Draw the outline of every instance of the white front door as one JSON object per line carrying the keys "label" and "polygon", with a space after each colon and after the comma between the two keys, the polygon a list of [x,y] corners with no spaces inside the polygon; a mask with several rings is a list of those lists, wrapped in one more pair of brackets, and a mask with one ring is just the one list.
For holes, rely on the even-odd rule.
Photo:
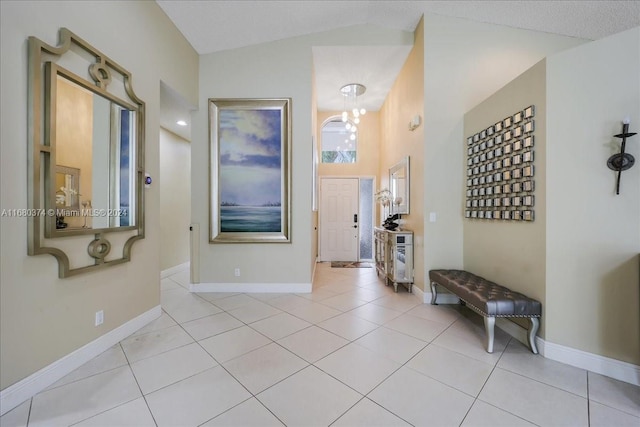
{"label": "white front door", "polygon": [[359,188],[359,180],[355,178],[322,178],[321,183],[321,202],[319,211],[320,217],[320,261],[358,261],[359,230],[358,226]]}

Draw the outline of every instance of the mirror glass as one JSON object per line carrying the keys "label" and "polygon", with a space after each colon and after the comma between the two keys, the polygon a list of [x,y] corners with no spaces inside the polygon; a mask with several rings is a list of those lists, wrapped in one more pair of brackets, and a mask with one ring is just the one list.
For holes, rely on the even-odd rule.
{"label": "mirror glass", "polygon": [[101,229],[117,227],[135,226],[136,162],[135,157],[136,113],[135,109],[114,97],[107,97],[79,84],[66,76],[59,69],[52,83],[56,85],[52,93],[51,102],[55,104],[55,116],[51,118],[55,126],[55,178],[53,182],[56,209],[55,230]]}
{"label": "mirror glass", "polygon": [[389,171],[389,178],[391,195],[391,214],[409,214],[410,198],[410,191],[409,187],[410,181],[409,162],[409,158],[408,156],[392,167]]}

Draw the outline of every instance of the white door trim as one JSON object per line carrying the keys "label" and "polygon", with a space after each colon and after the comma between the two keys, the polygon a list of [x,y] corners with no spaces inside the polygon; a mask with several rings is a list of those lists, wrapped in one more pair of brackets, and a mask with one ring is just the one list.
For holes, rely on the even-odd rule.
{"label": "white door trim", "polygon": [[[377,183],[377,177],[374,175],[323,175],[318,177],[318,187],[320,193],[321,183],[321,179],[358,179],[359,183],[363,179],[372,179],[373,192],[375,195]],[[322,250],[322,240],[320,216],[320,212],[318,212],[317,227],[317,246],[318,244],[317,253],[318,253],[317,262],[325,261],[321,258]],[[376,207],[375,198],[372,198],[372,216],[373,226],[376,226],[378,218],[376,214]],[[361,235],[361,231],[359,228],[358,233],[358,238],[360,241]],[[319,194],[319,210],[320,208],[321,194]],[[358,244],[358,260],[360,260],[359,246]],[[373,240],[373,228],[371,231],[371,237]],[[359,219],[359,225],[361,222]],[[360,211],[358,214],[361,215]]]}
{"label": "white door trim", "polygon": [[[360,238],[359,221],[352,228],[353,221],[350,215],[359,215],[359,193],[360,181],[358,177],[321,177],[320,182],[319,227],[319,254],[322,261],[357,261],[359,257],[359,244]],[[328,218],[326,208],[331,199],[327,199],[326,191],[331,182],[336,182],[337,197],[334,202],[338,208],[337,216]],[[351,209],[349,215],[349,219],[344,218],[344,212],[341,208]],[[336,232],[333,240],[328,239],[328,235],[332,230]],[[335,230],[327,226],[328,224],[337,226]],[[350,193],[348,199],[343,197]],[[326,243],[334,242],[333,246]],[[350,190],[345,192],[345,187]],[[329,220],[334,217],[334,221]]]}

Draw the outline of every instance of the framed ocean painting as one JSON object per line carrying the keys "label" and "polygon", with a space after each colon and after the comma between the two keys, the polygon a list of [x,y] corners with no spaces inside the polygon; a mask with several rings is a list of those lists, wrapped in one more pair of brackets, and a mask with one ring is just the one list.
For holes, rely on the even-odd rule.
{"label": "framed ocean painting", "polygon": [[210,243],[290,243],[290,239],[291,121],[291,98],[276,99],[209,99],[210,156]]}

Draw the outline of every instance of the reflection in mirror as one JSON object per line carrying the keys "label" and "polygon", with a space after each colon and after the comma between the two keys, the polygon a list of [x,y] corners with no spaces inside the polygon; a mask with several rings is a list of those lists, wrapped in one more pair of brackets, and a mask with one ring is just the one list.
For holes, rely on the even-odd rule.
{"label": "reflection in mirror", "polygon": [[[135,134],[136,112],[130,107],[96,93],[66,77],[58,67],[52,97],[55,101],[56,175],[54,188],[57,212],[55,229],[102,229],[116,227],[126,227],[135,225]],[[75,170],[75,174],[63,175],[57,172],[62,168],[68,171]],[[66,180],[75,183],[71,189]],[[65,180],[64,185],[59,185],[61,180]],[[65,203],[59,203],[64,197]]]}
{"label": "reflection in mirror", "polygon": [[79,177],[80,171],[78,168],[56,165],[55,186],[56,224],[55,222],[56,229],[62,229],[67,228],[69,224],[65,222],[65,216],[79,216]]}
{"label": "reflection in mirror", "polygon": [[58,209],[79,210],[79,205],[78,199],[79,197],[79,179],[80,169],[58,165],[56,168],[56,178],[55,182],[56,196],[56,208]]}
{"label": "reflection in mirror", "polygon": [[392,167],[389,171],[390,190],[392,195],[391,206],[391,214],[409,214],[410,198],[410,190],[409,186],[410,182],[409,155]]}

